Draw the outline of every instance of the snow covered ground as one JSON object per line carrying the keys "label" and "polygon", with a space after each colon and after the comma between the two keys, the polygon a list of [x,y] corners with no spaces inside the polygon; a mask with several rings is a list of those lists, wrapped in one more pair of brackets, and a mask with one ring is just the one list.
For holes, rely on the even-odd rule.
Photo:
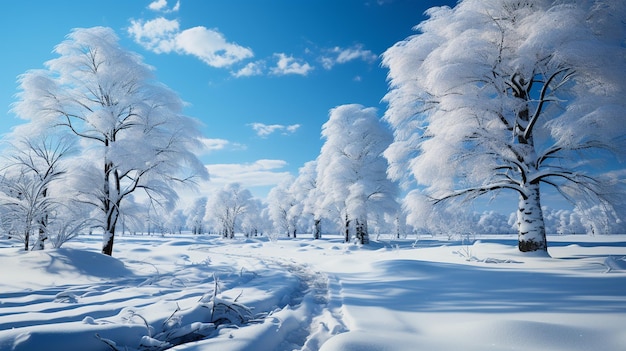
{"label": "snow covered ground", "polygon": [[476,241],[448,241],[446,237],[374,241],[368,247],[342,243],[340,237],[284,239],[273,242],[263,238],[226,240],[213,236],[124,236],[117,238],[113,258],[99,254],[101,237],[85,235],[57,250],[25,252],[7,241],[0,241],[0,350],[162,350],[168,348],[181,351],[218,350],[523,350],[624,350],[626,339],[626,236],[549,236],[551,258],[518,254],[514,236],[478,236]]}

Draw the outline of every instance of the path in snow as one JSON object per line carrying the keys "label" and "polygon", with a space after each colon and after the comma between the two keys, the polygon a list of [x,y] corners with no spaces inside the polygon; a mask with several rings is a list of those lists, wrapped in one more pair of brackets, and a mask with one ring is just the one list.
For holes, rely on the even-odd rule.
{"label": "path in snow", "polygon": [[[233,350],[277,351],[284,350],[296,350],[311,351],[318,350],[324,342],[333,336],[347,330],[342,318],[341,308],[342,304],[339,291],[340,287],[336,278],[329,278],[325,273],[313,270],[309,265],[297,262],[293,259],[271,256],[243,254],[229,252],[228,246],[203,247],[193,249],[208,252],[212,255],[218,254],[231,258],[240,265],[240,269],[257,265],[265,266],[268,271],[283,271],[296,278],[299,284],[284,296],[283,305],[274,309],[266,318],[262,325],[247,326],[237,331],[241,334],[247,334],[246,329],[258,329],[250,332],[255,338],[254,342],[239,346],[233,345],[233,336],[227,341],[218,338],[203,340],[194,345],[182,345],[175,350],[195,350],[196,346],[207,347],[214,344]],[[257,306],[255,301],[247,301],[244,293],[242,301],[249,306]],[[254,242],[253,247],[260,248],[260,244]],[[272,295],[282,295],[272,291]],[[279,285],[285,282],[277,281]]]}
{"label": "path in snow", "polygon": [[186,240],[165,240],[124,238],[126,245],[120,245],[119,260],[83,249],[64,249],[25,253],[15,249],[0,257],[0,264],[19,275],[8,280],[16,284],[0,291],[0,349],[29,350],[44,345],[49,349],[78,350],[110,350],[109,346],[95,336],[112,341],[119,349],[144,350],[139,344],[141,339],[158,333],[172,316],[180,319],[180,329],[188,328],[195,322],[207,322],[203,303],[215,294],[214,287],[218,287],[217,296],[226,301],[234,301],[250,308],[256,319],[253,323],[233,328],[223,325],[212,338],[178,345],[171,350],[198,350],[217,345],[233,350],[316,350],[331,336],[345,330],[338,308],[337,293],[330,292],[328,276],[294,260],[214,251],[219,242],[202,243]]}

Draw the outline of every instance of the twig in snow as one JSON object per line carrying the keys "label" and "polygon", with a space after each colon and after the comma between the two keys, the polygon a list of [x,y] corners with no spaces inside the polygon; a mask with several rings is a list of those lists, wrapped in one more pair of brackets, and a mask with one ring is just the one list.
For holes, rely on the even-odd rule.
{"label": "twig in snow", "polygon": [[168,318],[164,321],[162,325],[162,329],[165,330],[170,328],[169,323],[173,318],[176,313],[180,311],[180,307],[177,301],[176,303],[177,307]]}
{"label": "twig in snow", "polygon": [[233,301],[236,302],[237,302],[237,301],[243,294],[243,289],[239,294]]}
{"label": "twig in snow", "polygon": [[103,338],[97,333],[95,335],[98,339],[106,344],[111,350],[115,351],[119,351],[119,349],[117,347],[115,342],[109,339]]}

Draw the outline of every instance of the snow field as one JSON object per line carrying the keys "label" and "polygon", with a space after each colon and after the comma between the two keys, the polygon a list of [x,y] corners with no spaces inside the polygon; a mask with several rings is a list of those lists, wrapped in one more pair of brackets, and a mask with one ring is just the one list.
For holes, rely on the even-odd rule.
{"label": "snow field", "polygon": [[[23,252],[6,241],[0,242],[0,350],[112,350],[109,345],[95,336],[111,341],[121,350],[157,350],[168,349],[154,338],[161,332],[184,334],[192,330],[204,330],[211,337],[168,348],[174,350],[417,350],[622,350],[626,342],[626,260],[626,236],[561,236],[549,238],[551,257],[520,254],[515,248],[516,240],[510,236],[479,236],[477,241],[449,241],[444,238],[374,241],[368,246],[341,243],[341,238],[332,236],[316,241],[306,238],[271,241],[264,238],[226,240],[213,236],[119,236],[114,258],[97,253],[101,243],[98,236],[84,236],[58,250]],[[207,314],[214,301],[241,304],[249,309],[251,320],[240,325],[211,326]]]}

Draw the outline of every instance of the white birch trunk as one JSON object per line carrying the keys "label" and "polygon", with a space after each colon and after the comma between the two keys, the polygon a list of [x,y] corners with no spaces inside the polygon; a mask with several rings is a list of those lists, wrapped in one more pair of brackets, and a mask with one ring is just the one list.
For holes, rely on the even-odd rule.
{"label": "white birch trunk", "polygon": [[520,195],[518,211],[517,212],[518,238],[518,242],[519,250],[523,252],[540,251],[547,251],[547,245],[545,227],[543,215],[540,202],[540,188],[539,184],[527,184],[525,188],[526,192],[526,196]]}

